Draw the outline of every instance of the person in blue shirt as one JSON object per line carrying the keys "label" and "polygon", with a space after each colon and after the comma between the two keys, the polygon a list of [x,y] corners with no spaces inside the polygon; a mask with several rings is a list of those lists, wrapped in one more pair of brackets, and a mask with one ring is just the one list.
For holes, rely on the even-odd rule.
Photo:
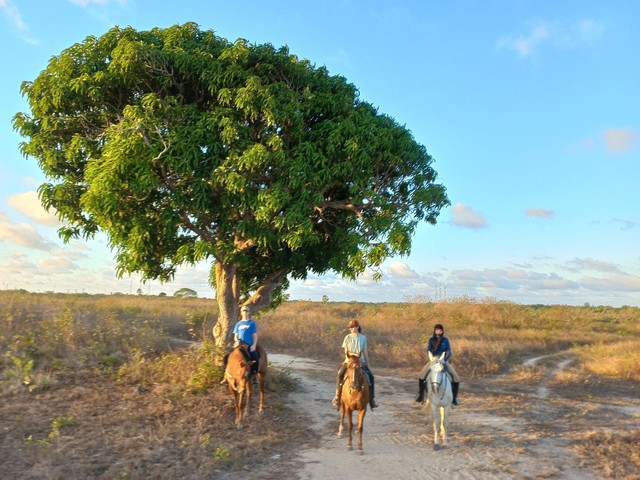
{"label": "person in blue shirt", "polygon": [[241,345],[247,349],[251,358],[256,362],[252,364],[251,373],[256,373],[258,370],[259,354],[257,350],[258,335],[256,322],[250,318],[250,308],[247,304],[241,307],[241,319],[236,324],[233,330],[235,345]]}
{"label": "person in blue shirt", "polygon": [[[435,358],[445,353],[444,362],[445,369],[448,371],[452,378],[453,401],[453,405],[459,405],[457,398],[460,380],[458,375],[454,368],[448,363],[451,356],[451,347],[448,338],[444,336],[444,327],[440,324],[435,324],[433,336],[428,340],[427,349]],[[421,403],[424,401],[424,395],[426,387],[426,377],[432,362],[428,362],[421,371],[419,377],[419,392],[416,398],[416,402]]]}

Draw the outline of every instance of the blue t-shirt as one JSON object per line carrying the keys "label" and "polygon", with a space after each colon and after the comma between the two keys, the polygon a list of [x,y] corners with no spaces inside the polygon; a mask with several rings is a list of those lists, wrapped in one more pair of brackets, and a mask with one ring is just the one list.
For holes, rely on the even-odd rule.
{"label": "blue t-shirt", "polygon": [[436,339],[433,337],[430,338],[427,346],[427,350],[431,352],[435,356],[439,356],[446,351],[445,360],[448,362],[451,356],[451,351],[450,344],[448,338],[443,336],[441,340],[440,344],[437,349],[434,350]]}
{"label": "blue t-shirt", "polygon": [[257,326],[254,320],[250,319],[245,320],[241,320],[237,322],[234,328],[233,333],[238,335],[238,339],[243,342],[251,346],[253,345],[253,334],[257,333]]}

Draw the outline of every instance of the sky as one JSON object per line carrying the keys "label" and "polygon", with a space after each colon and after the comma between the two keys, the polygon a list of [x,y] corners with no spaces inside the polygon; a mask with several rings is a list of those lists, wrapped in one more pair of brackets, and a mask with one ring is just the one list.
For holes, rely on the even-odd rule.
{"label": "sky", "polygon": [[215,296],[208,282],[209,263],[180,269],[171,283],[141,283],[137,275],[117,279],[114,257],[105,236],[65,243],[56,235],[61,223],[38,204],[37,187],[47,181],[34,159],[20,155],[20,136],[13,130],[12,117],[29,109],[20,92],[20,82],[34,80],[52,57],[89,36],[100,36],[115,25],[143,30],[192,22],[229,40],[244,39],[257,44],[287,45],[292,53],[345,78],[358,88],[360,97],[408,128],[433,158],[439,181],[445,186],[452,205],[442,210],[437,225],[421,224],[414,235],[411,255],[388,259],[382,266],[383,277],[377,283],[369,271],[353,283],[331,272],[292,283],[288,292],[292,300],[386,302],[454,300],[460,298],[533,304],[640,306],[640,37],[638,33],[640,2],[633,0],[461,0],[450,2],[435,0],[198,1],[132,0],[0,0],[1,73],[0,78],[0,289],[22,288],[36,292],[172,294],[180,288],[192,288],[201,297]]}

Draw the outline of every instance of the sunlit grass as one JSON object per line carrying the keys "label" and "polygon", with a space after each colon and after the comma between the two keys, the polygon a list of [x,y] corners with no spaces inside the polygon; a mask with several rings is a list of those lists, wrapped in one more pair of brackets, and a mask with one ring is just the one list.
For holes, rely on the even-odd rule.
{"label": "sunlit grass", "polygon": [[583,369],[594,374],[609,377],[638,381],[640,382],[640,338],[583,346],[577,349],[580,361]]}
{"label": "sunlit grass", "polygon": [[[578,353],[578,363],[571,368],[574,375],[597,375],[626,380],[640,381],[640,309],[632,307],[615,308],[609,307],[527,306],[497,301],[480,301],[466,297],[437,303],[379,303],[289,302],[257,316],[261,341],[268,351],[285,352],[339,362],[341,358],[340,346],[350,320],[356,318],[367,336],[372,366],[402,369],[412,375],[426,360],[425,346],[435,323],[442,323],[453,347],[452,362],[462,376],[469,378],[498,373],[518,366],[525,358],[568,350]],[[60,368],[88,366],[116,372],[122,366],[144,383],[146,375],[155,379],[160,373],[152,370],[172,372],[171,357],[156,361],[164,364],[154,366],[143,363],[167,350],[167,339],[175,337],[209,342],[217,314],[215,300],[148,296],[35,294],[22,291],[1,291],[0,296],[0,366],[4,366],[6,374],[16,376],[16,359],[23,365],[32,360],[32,378],[36,372],[50,372]],[[186,380],[174,371],[161,381],[168,382]],[[201,370],[199,377],[203,386],[212,381]],[[203,357],[194,356],[193,362],[207,363]]]}

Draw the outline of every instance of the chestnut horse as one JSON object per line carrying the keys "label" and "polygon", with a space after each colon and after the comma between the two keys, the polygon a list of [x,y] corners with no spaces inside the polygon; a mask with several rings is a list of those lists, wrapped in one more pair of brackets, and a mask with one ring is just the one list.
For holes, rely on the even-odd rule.
{"label": "chestnut horse", "polygon": [[[248,354],[244,351],[242,346],[238,346],[229,354],[226,365],[225,372],[225,379],[233,396],[236,413],[236,427],[241,429],[241,423],[243,416],[249,415],[252,389],[252,382],[256,374],[251,375],[251,361]],[[257,345],[257,349],[260,355],[259,364],[259,368],[257,374],[259,380],[260,390],[259,413],[262,414],[266,382],[267,364],[267,355],[261,345]],[[242,408],[243,398],[246,394],[244,413]]]}
{"label": "chestnut horse", "polygon": [[352,414],[354,410],[358,412],[356,432],[358,436],[358,452],[362,454],[362,439],[364,423],[364,419],[369,401],[369,382],[360,365],[359,360],[359,355],[351,355],[349,357],[345,379],[342,386],[340,409],[340,421],[338,437],[342,438],[345,416],[347,417],[348,427],[348,448],[352,450],[352,433],[353,425]]}

